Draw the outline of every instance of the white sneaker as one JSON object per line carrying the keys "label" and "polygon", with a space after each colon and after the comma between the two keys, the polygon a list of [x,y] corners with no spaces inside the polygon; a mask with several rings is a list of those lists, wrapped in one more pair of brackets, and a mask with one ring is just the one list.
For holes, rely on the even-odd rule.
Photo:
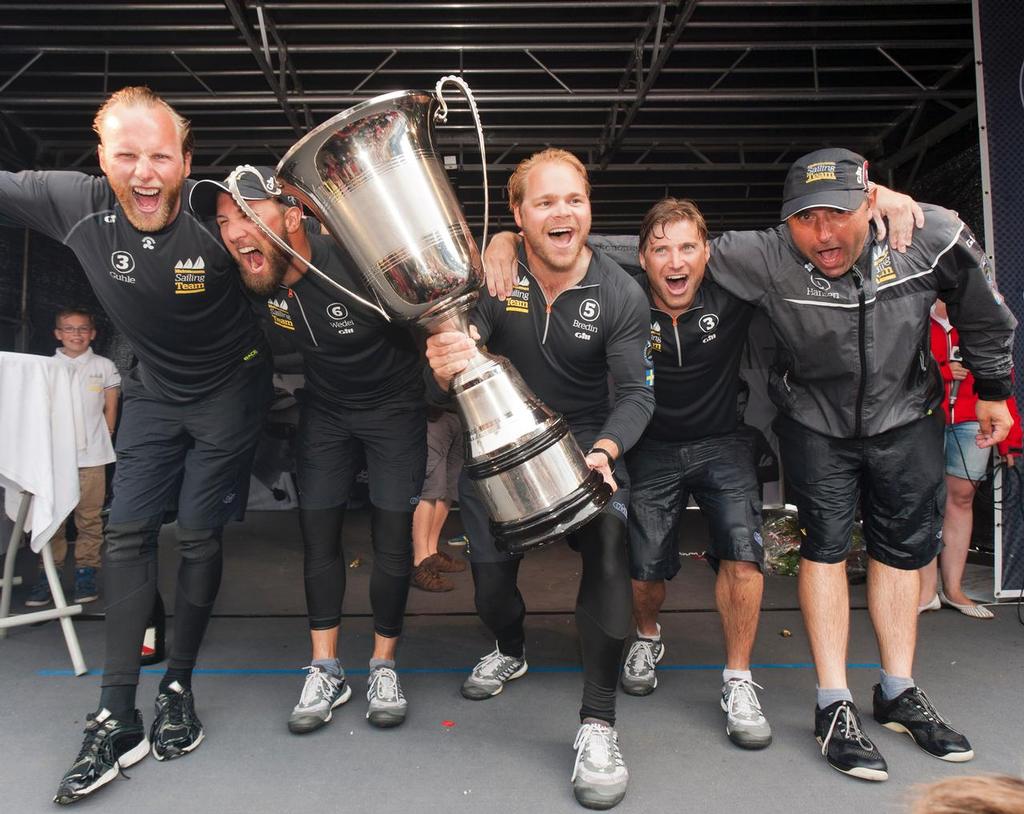
{"label": "white sneaker", "polygon": [[504,654],[497,648],[482,658],[461,686],[461,694],[466,698],[472,700],[483,700],[499,694],[507,682],[523,676],[529,670],[524,654],[521,658]]}
{"label": "white sneaker", "polygon": [[764,689],[750,680],[743,679],[732,679],[722,684],[721,707],[726,713],[726,729],[729,739],[736,745],[746,749],[762,749],[770,745],[772,741],[771,729],[761,709],[755,688]]}
{"label": "white sneaker", "polygon": [[606,724],[592,722],[582,724],[577,734],[574,744],[577,754],[571,779],[575,798],[582,806],[593,809],[609,809],[621,802],[627,792],[628,774],[618,743],[616,730]]}
{"label": "white sneaker", "polygon": [[288,721],[288,729],[295,734],[303,734],[314,731],[332,720],[332,710],[349,700],[352,691],[343,675],[335,677],[319,666],[309,665],[308,670],[298,704],[294,707]]}
{"label": "white sneaker", "polygon": [[382,728],[397,726],[405,720],[408,706],[396,672],[391,668],[380,666],[372,669],[369,674],[367,695],[368,707],[366,718],[372,725]]}
{"label": "white sneaker", "polygon": [[636,696],[645,696],[653,692],[657,685],[656,665],[663,657],[665,650],[662,640],[656,640],[637,638],[631,646],[624,661],[620,683],[624,691],[628,694]]}

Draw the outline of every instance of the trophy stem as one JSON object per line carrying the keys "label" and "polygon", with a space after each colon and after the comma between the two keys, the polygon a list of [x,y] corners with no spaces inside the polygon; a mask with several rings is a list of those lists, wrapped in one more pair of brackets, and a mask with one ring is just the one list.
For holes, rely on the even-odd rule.
{"label": "trophy stem", "polygon": [[417,322],[427,333],[432,334],[451,331],[455,331],[470,335],[469,324],[469,314],[479,297],[478,292],[474,290],[443,304],[438,308],[427,312]]}

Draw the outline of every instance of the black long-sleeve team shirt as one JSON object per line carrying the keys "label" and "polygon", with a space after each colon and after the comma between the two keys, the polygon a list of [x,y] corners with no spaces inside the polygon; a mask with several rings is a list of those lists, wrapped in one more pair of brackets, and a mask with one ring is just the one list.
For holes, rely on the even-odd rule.
{"label": "black long-sleeve team shirt", "polygon": [[[527,383],[548,406],[564,415],[574,432],[587,431],[615,442],[622,453],[630,449],[644,431],[654,410],[654,373],[650,354],[647,300],[637,283],[600,250],[595,250],[586,274],[577,285],[562,292],[548,304],[542,288],[528,269],[524,251],[520,249],[518,278],[512,294],[503,302],[483,291],[471,318],[488,350],[508,358]],[[613,406],[608,405],[608,375],[614,382]]]}
{"label": "black long-sleeve team shirt", "polygon": [[[386,402],[421,402],[423,390],[420,356],[408,328],[390,322],[312,273],[308,272],[291,288],[284,286],[265,300],[265,312],[271,324],[286,335],[301,353],[307,385],[315,398],[332,405],[350,409],[368,409]],[[348,289],[372,301],[360,279],[350,268],[347,258],[330,237],[309,234],[313,265]]]}
{"label": "black long-sleeve team shirt", "polygon": [[[105,312],[130,343],[139,363],[140,378],[148,390],[158,397],[179,403],[198,399],[218,389],[241,364],[266,350],[263,336],[242,291],[235,264],[217,236],[192,215],[184,203],[175,219],[159,232],[140,232],[130,224],[106,179],[77,172],[0,172],[0,210],[5,216],[67,245],[76,255]],[[187,180],[181,194],[186,201],[192,182]]]}
{"label": "black long-sleeve team shirt", "polygon": [[[740,422],[737,404],[740,386],[739,368],[754,308],[705,278],[702,282],[690,307],[676,318],[650,304],[650,335],[654,360],[656,410],[644,437],[663,441],[686,442],[734,432]],[[646,276],[636,278],[651,299]]]}

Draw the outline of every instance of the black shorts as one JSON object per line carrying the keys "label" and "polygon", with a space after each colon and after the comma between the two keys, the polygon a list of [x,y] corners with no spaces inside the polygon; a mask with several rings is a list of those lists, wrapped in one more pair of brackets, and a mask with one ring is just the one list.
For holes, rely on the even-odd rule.
{"label": "black shorts", "polygon": [[681,444],[643,438],[626,456],[632,484],[628,528],[628,540],[631,578],[643,581],[670,579],[680,570],[679,525],[691,494],[709,523],[711,536],[708,560],[716,571],[720,560],[752,562],[763,566],[763,545],[761,535],[761,498],[755,470],[752,438],[746,432],[738,432]]}
{"label": "black shorts", "polygon": [[425,404],[408,402],[386,403],[364,411],[333,407],[313,399],[301,406],[297,448],[297,475],[300,507],[307,509],[325,509],[346,504],[361,459],[357,447],[362,446],[366,456],[371,504],[381,509],[402,512],[412,511],[419,499],[426,463],[426,419]]}
{"label": "black shorts", "polygon": [[[460,517],[470,545],[470,558],[472,562],[501,562],[522,558],[523,554],[509,554],[498,550],[490,532],[489,519],[484,505],[478,494],[473,482],[463,469],[459,482]],[[601,512],[613,516],[622,523],[624,533],[629,499],[630,483],[624,462],[621,457],[616,462],[613,472],[618,488]],[[595,431],[573,433],[581,449],[588,450],[597,436]],[[575,544],[570,534],[568,541],[572,548]]]}
{"label": "black shorts", "polygon": [[866,551],[870,557],[886,565],[905,570],[915,570],[930,562],[939,551],[945,492],[944,486],[943,415],[938,413],[881,434],[859,439],[842,439],[821,435],[781,415],[774,424],[780,440],[787,498],[798,505],[799,524],[804,533],[800,554],[804,559],[824,563],[841,563],[849,553],[857,507],[860,503]]}
{"label": "black shorts", "polygon": [[458,499],[458,483],[463,464],[464,453],[463,444],[463,431],[459,417],[452,413],[445,412],[436,420],[427,422],[427,454],[426,473],[421,495],[422,500],[445,500],[451,502]]}
{"label": "black shorts", "polygon": [[190,403],[171,403],[153,395],[141,382],[136,368],[123,377],[123,409],[117,437],[117,460],[113,484],[114,495],[108,522],[121,523],[148,519],[176,509],[178,522],[184,529],[217,529],[243,512],[254,451],[263,429],[273,394],[268,354],[262,354],[242,364],[218,391]]}

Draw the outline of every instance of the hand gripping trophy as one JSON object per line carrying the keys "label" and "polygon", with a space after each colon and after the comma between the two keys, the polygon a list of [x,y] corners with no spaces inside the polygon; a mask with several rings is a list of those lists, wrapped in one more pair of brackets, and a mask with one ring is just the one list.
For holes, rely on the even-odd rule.
{"label": "hand gripping trophy", "polygon": [[[440,78],[434,92],[398,91],[376,97],[340,113],[307,134],[278,163],[275,179],[261,179],[270,193],[293,195],[306,205],[352,257],[376,303],[347,290],[310,264],[309,269],[386,319],[415,324],[431,333],[449,329],[469,333],[468,313],[476,302],[483,279],[480,255],[434,146],[434,123],[447,121],[448,106],[441,89],[454,83],[467,98],[476,123],[484,174],[484,244],[487,236],[488,192],[483,134],[475,101],[468,86],[456,76]],[[503,551],[518,552],[553,541],[585,524],[609,501],[611,490],[598,473],[590,470],[565,420],[537,399],[507,359],[480,352],[450,385],[466,434],[466,468],[488,510],[496,543]],[[294,255],[290,247],[265,227],[237,190],[237,175],[259,172],[249,166],[237,169],[227,183],[238,205],[280,248]]]}

